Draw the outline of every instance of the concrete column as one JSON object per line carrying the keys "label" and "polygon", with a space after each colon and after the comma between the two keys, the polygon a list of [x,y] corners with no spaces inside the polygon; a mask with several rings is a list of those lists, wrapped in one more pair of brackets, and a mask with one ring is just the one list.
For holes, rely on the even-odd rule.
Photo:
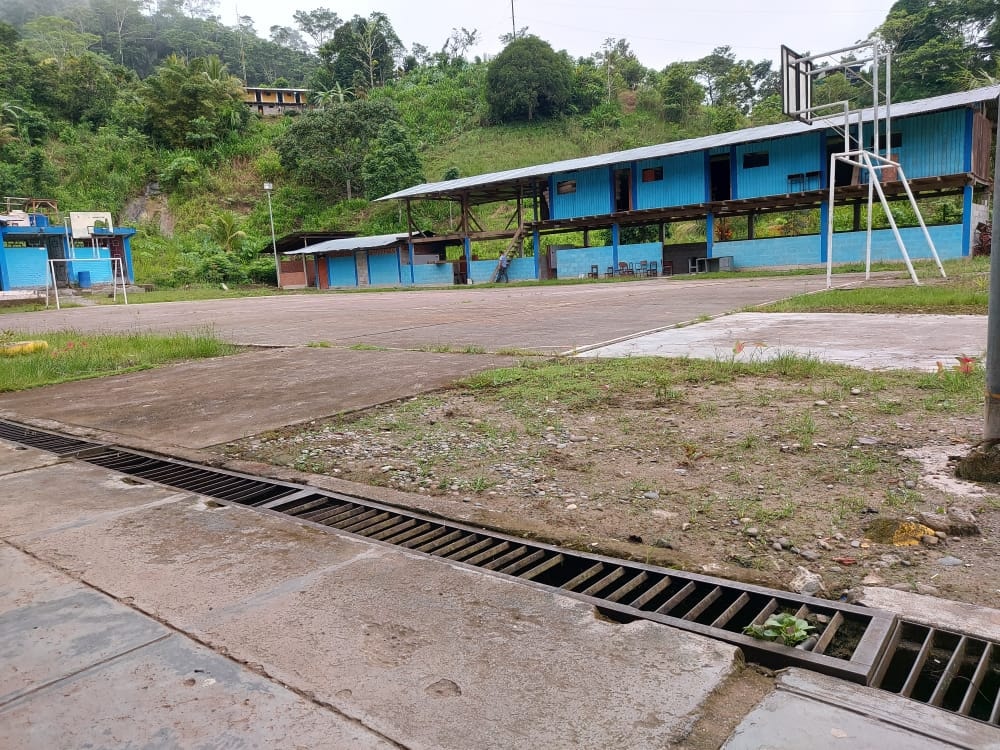
{"label": "concrete column", "polygon": [[618,271],[619,258],[620,226],[616,223],[612,225],[612,240],[613,262],[612,264],[616,272]]}

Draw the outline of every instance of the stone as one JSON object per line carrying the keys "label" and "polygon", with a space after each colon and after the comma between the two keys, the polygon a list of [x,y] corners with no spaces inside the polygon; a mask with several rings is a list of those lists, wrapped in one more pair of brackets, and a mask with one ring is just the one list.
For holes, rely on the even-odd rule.
{"label": "stone", "polygon": [[773,549],[778,552],[784,551],[783,550],[783,548],[781,544],[775,541],[772,545],[772,549]]}
{"label": "stone", "polygon": [[570,435],[569,440],[571,442],[577,443],[582,442],[587,442],[588,440],[587,436],[575,435]]}
{"label": "stone", "polygon": [[850,544],[852,548],[860,548],[861,544],[860,540],[852,540]]}
{"label": "stone", "polygon": [[681,527],[681,531],[686,531],[690,529],[691,527],[691,523],[689,522],[684,522]]}
{"label": "stone", "polygon": [[671,520],[677,517],[677,513],[660,509],[654,509],[651,511],[651,515],[656,518],[666,520]]}
{"label": "stone", "polygon": [[885,583],[884,579],[878,576],[873,574],[869,574],[861,580],[861,584],[867,586],[880,586]]}
{"label": "stone", "polygon": [[829,405],[827,401],[823,400],[818,400],[814,402],[814,406],[820,407],[824,407]]}
{"label": "stone", "polygon": [[817,540],[817,544],[822,550],[828,551],[832,550],[832,546],[824,540]]}
{"label": "stone", "polygon": [[921,543],[929,546],[933,546],[939,544],[940,540],[936,535],[925,535],[921,537]]}
{"label": "stone", "polygon": [[571,503],[567,505],[566,505],[565,509],[568,511],[574,510],[578,508],[577,504]]}
{"label": "stone", "polygon": [[953,567],[960,566],[964,564],[962,560],[956,557],[948,555],[937,560],[937,564],[942,566],[949,567]]}
{"label": "stone", "polygon": [[918,582],[915,585],[916,593],[933,596],[938,596],[940,592],[937,588],[931,585]]}
{"label": "stone", "polygon": [[795,575],[789,583],[790,590],[802,594],[811,596],[825,590],[821,576],[801,566],[796,566],[796,571]]}
{"label": "stone", "polygon": [[755,538],[755,537],[759,536],[759,529],[756,527],[748,527],[744,532],[747,536]]}
{"label": "stone", "polygon": [[947,539],[947,535],[946,533],[941,531],[937,531],[936,533],[935,531],[935,536],[942,540],[943,540]]}
{"label": "stone", "polygon": [[806,560],[811,562],[816,560],[820,557],[817,553],[811,550],[806,549],[799,551],[799,555]]}
{"label": "stone", "polygon": [[668,539],[660,537],[655,541],[653,546],[660,548],[673,550],[674,548],[671,542]]}
{"label": "stone", "polygon": [[860,388],[855,387],[850,390],[851,395],[861,395],[862,392]]}
{"label": "stone", "polygon": [[647,491],[642,494],[642,498],[650,500],[659,500],[660,496],[659,492],[655,491]]}
{"label": "stone", "polygon": [[865,446],[877,446],[880,442],[878,438],[871,436],[862,436],[857,439],[857,444]]}
{"label": "stone", "polygon": [[925,512],[919,514],[920,521],[926,526],[936,531],[948,532],[950,528],[950,521],[946,515],[935,513]]}
{"label": "stone", "polygon": [[968,509],[959,507],[951,507],[948,511],[947,516],[950,522],[950,528],[947,533],[957,536],[971,536],[980,534],[980,528],[977,520],[974,514]]}

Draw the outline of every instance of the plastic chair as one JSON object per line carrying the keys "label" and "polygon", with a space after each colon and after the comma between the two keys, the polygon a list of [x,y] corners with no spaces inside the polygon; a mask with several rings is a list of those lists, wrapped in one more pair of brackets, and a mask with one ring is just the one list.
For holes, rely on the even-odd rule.
{"label": "plastic chair", "polygon": [[655,261],[650,261],[647,270],[647,275],[654,277],[658,276],[658,263]]}
{"label": "plastic chair", "polygon": [[599,265],[590,265],[590,271],[587,277],[597,279],[599,276]]}

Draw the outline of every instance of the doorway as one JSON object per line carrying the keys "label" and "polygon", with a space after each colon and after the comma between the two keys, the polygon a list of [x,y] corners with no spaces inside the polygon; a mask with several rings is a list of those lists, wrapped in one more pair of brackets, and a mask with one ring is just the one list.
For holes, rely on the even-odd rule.
{"label": "doorway", "polygon": [[709,160],[710,201],[726,201],[732,199],[732,186],[731,163],[729,154],[714,155]]}
{"label": "doorway", "polygon": [[613,178],[614,186],[614,212],[622,212],[631,211],[633,207],[632,184],[632,172],[630,168],[614,170]]}
{"label": "doorway", "polygon": [[[857,183],[857,177],[854,166],[840,161],[836,161],[834,169],[834,187],[848,186]],[[844,152],[845,144],[843,137],[831,137],[827,139],[826,148],[826,157],[828,165],[833,154]],[[829,187],[829,183],[827,185],[823,187]]]}

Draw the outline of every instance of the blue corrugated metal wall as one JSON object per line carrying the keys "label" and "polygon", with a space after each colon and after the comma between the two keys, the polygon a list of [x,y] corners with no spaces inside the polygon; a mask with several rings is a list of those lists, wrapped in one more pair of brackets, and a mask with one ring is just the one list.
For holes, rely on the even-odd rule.
{"label": "blue corrugated metal wall", "polygon": [[[818,133],[808,133],[803,135],[740,145],[735,148],[736,192],[732,198],[752,198],[821,188],[818,174],[813,177],[812,184],[791,185],[789,175],[805,175],[811,172],[820,172],[822,165],[820,156],[822,140],[826,134]],[[744,168],[744,156],[751,153],[768,153],[768,165],[750,168]]]}
{"label": "blue corrugated metal wall", "polygon": [[329,286],[333,287],[348,286],[357,286],[358,283],[354,255],[346,256],[328,256],[328,270]]}
{"label": "blue corrugated metal wall", "polygon": [[[892,132],[901,135],[901,145],[892,148],[892,153],[897,155],[908,179],[961,173],[965,171],[966,110],[961,109],[931,113],[892,121]],[[865,144],[870,147],[872,138],[872,128],[869,124],[865,129]],[[884,141],[881,145],[884,152]]]}
{"label": "blue corrugated metal wall", "polygon": [[[590,170],[558,174],[552,179],[551,212],[552,218],[572,218],[607,214],[611,212],[611,197],[610,174],[607,166]],[[559,194],[557,189],[560,182],[576,181],[576,192],[567,194]]]}
{"label": "blue corrugated metal wall", "polygon": [[[452,263],[431,263],[427,264],[418,264],[413,266],[414,285],[424,284],[449,285],[453,283],[454,275],[454,267]],[[404,276],[408,268],[404,267]]]}
{"label": "blue corrugated metal wall", "polygon": [[[635,202],[637,209],[646,209],[667,206],[677,206],[698,203],[704,201],[704,157],[702,151],[659,159],[638,162],[638,180]],[[663,167],[663,180],[645,183],[641,181],[642,169]]]}

